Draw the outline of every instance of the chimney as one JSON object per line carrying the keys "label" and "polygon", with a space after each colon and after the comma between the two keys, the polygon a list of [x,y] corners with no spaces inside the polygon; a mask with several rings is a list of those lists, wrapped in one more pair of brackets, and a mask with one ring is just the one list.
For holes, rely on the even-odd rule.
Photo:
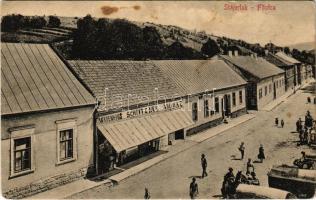
{"label": "chimney", "polygon": [[232,57],[232,51],[228,51],[229,58],[230,57]]}
{"label": "chimney", "polygon": [[234,52],[234,56],[238,56],[238,50],[235,50]]}

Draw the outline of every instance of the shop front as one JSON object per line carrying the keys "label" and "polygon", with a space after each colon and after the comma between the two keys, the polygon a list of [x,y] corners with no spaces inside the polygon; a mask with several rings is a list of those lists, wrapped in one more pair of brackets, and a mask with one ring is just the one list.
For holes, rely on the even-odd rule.
{"label": "shop front", "polygon": [[[180,100],[178,103],[167,106],[164,103],[164,106],[158,105],[158,108],[151,108],[147,107],[141,108],[143,111],[135,110],[127,111],[110,115],[99,116],[97,121],[99,154],[97,159],[99,164],[99,173],[105,172],[111,170],[116,166],[120,166],[127,163],[161,150],[161,148],[172,144],[175,139],[184,139],[184,129],[194,124],[189,113],[185,112],[182,108],[182,103]],[[143,110],[151,111],[153,112],[144,112]],[[112,115],[120,116],[119,118]]]}

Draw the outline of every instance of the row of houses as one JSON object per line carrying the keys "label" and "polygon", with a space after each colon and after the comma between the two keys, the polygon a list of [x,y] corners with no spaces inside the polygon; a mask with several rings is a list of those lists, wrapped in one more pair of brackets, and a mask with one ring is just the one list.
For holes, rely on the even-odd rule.
{"label": "row of houses", "polygon": [[[2,190],[6,198],[20,198],[41,192],[87,176],[93,176],[104,173],[144,156],[160,150],[176,141],[222,123],[225,118],[237,117],[246,113],[248,109],[260,109],[282,96],[291,85],[287,85],[291,79],[286,77],[284,70],[262,58],[247,56],[230,55],[208,60],[115,61],[103,60],[94,61],[71,60],[67,61],[57,55],[49,45],[39,44],[3,43],[1,50],[1,110],[1,152],[2,160],[1,164]],[[305,72],[307,78],[301,78],[299,84],[309,79],[310,75]]]}

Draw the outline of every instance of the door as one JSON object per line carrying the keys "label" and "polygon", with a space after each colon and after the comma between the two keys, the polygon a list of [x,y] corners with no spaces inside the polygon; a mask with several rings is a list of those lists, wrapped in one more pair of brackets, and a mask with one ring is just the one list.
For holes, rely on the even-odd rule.
{"label": "door", "polygon": [[229,94],[225,94],[223,100],[224,98],[224,102],[222,102],[223,106],[222,104],[223,109],[223,113],[225,116],[229,116],[231,112],[231,98]]}

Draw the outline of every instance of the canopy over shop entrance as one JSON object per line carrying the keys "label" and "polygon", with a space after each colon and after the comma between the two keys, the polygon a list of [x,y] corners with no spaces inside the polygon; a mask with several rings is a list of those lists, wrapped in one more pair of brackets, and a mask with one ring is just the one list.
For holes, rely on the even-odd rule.
{"label": "canopy over shop entrance", "polygon": [[110,123],[99,123],[97,126],[100,131],[104,136],[111,144],[116,151],[120,152],[127,149],[144,143],[158,138],[181,129],[183,129],[193,124],[191,116],[189,113],[182,110],[176,110],[174,111],[167,111],[144,116],[126,120]]}

